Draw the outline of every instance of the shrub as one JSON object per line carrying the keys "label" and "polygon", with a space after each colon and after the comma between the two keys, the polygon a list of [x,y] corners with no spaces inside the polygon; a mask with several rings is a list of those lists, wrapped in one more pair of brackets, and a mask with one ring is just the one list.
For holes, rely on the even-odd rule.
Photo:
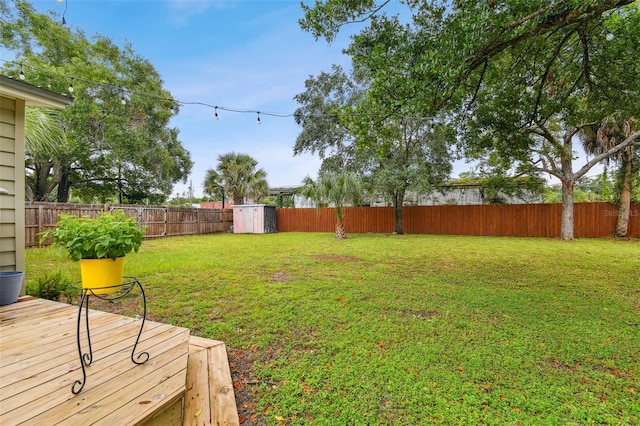
{"label": "shrub", "polygon": [[47,273],[39,276],[32,282],[27,283],[27,294],[37,297],[49,300],[58,301],[63,297],[67,303],[78,297],[79,292],[79,288],[69,276],[59,271],[51,273]]}
{"label": "shrub", "polygon": [[143,234],[135,218],[128,217],[121,211],[116,211],[111,214],[102,212],[97,218],[91,218],[87,216],[80,217],[65,214],[61,215],[56,225],[56,229],[47,231],[42,234],[41,241],[49,237],[53,237],[54,245],[65,249],[72,260],[110,258],[114,260],[132,251],[137,252],[142,242]]}

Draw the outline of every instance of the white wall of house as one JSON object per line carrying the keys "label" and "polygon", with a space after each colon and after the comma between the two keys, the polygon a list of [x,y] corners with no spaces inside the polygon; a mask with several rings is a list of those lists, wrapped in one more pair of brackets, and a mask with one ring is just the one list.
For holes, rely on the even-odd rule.
{"label": "white wall of house", "polygon": [[[447,186],[434,191],[428,194],[419,193],[414,191],[407,191],[404,202],[404,206],[422,206],[445,205],[474,205],[489,204],[485,198],[485,192],[481,187],[473,186],[465,186],[461,187]],[[499,194],[506,204],[533,204],[542,203],[542,198],[540,194],[526,191],[519,195]],[[298,195],[293,196],[295,208],[313,208],[317,206],[311,199]],[[376,207],[393,206],[392,201],[380,198],[370,201],[370,206]]]}

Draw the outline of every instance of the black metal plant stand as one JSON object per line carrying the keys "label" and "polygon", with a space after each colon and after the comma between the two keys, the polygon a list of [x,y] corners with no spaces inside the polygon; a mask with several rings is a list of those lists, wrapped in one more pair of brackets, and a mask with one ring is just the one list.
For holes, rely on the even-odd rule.
{"label": "black metal plant stand", "polygon": [[[149,352],[141,352],[135,356],[136,348],[143,330],[146,318],[147,309],[146,304],[146,297],[141,283],[134,277],[124,277],[124,283],[112,286],[96,288],[83,288],[79,305],[77,324],[77,344],[82,370],[83,377],[82,380],[76,380],[72,386],[72,394],[79,394],[85,386],[87,377],[86,371],[86,367],[90,365],[93,359],[89,325],[89,300],[91,296],[104,300],[111,301],[119,299],[126,296],[137,286],[140,290],[143,301],[143,315],[140,328],[134,345],[131,354],[131,359],[134,364],[140,365],[145,363],[149,358]],[[81,331],[81,322],[83,307],[85,311],[85,319],[88,348],[88,352],[82,353],[81,339],[80,335]],[[105,294],[93,292],[100,290],[105,290],[108,289],[113,290]]]}

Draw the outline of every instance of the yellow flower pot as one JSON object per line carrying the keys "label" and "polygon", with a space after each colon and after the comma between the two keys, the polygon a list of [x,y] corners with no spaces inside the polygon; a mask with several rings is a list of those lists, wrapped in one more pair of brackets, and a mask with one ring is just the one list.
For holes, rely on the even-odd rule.
{"label": "yellow flower pot", "polygon": [[81,259],[80,262],[82,285],[83,289],[91,289],[94,294],[107,294],[119,289],[117,286],[121,285],[124,273],[124,257],[120,257],[115,260],[109,259]]}

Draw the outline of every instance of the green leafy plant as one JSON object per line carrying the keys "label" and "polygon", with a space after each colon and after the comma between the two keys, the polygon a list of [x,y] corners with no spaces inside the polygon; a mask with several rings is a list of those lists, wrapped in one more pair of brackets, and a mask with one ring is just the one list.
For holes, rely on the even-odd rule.
{"label": "green leafy plant", "polygon": [[123,256],[132,251],[137,252],[142,242],[143,232],[134,218],[127,217],[122,211],[116,211],[111,214],[102,212],[97,218],[91,218],[87,216],[80,217],[72,215],[61,215],[55,230],[49,230],[42,234],[41,242],[48,237],[52,238],[55,246],[62,248],[67,251],[70,258],[77,261],[83,259],[97,259],[108,258],[115,259]]}
{"label": "green leafy plant", "polygon": [[60,271],[56,271],[39,275],[34,281],[27,284],[27,294],[40,298],[55,301],[59,301],[63,298],[69,301],[77,297],[78,293],[78,287],[70,277]]}

